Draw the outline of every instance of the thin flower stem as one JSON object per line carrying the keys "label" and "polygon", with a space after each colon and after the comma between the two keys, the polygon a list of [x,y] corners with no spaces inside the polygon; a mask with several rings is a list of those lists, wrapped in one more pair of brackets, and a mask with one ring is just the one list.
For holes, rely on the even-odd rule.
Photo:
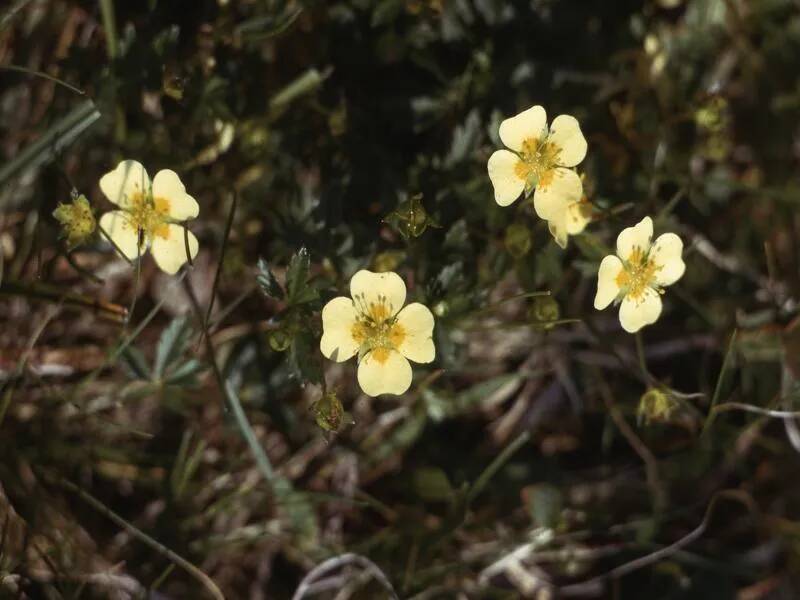
{"label": "thin flower stem", "polygon": [[530,436],[529,432],[523,431],[488,465],[475,481],[467,492],[466,501],[467,507],[472,503],[483,490],[488,483],[499,470],[513,455],[522,446],[529,440]]}
{"label": "thin flower stem", "polygon": [[656,551],[618,566],[601,575],[592,578],[584,582],[564,586],[559,589],[559,593],[565,597],[585,596],[587,592],[593,595],[602,592],[606,583],[655,563],[674,554],[686,546],[700,538],[706,531],[718,503],[724,499],[735,500],[743,504],[752,512],[756,511],[754,503],[747,493],[738,490],[722,490],[715,493],[708,505],[701,523],[689,533],[675,542]]}
{"label": "thin flower stem", "polygon": [[800,411],[785,411],[768,409],[745,403],[731,402],[727,402],[716,405],[711,411],[713,415],[724,412],[739,410],[773,418],[785,419],[800,418]]}
{"label": "thin flower stem", "polygon": [[65,251],[63,255],[67,261],[78,274],[91,280],[96,283],[101,284],[103,283],[103,279],[91,272],[85,269],[76,263],[71,251]]}
{"label": "thin flower stem", "polygon": [[721,394],[724,379],[726,374],[730,367],[730,362],[733,354],[733,350],[738,330],[734,330],[731,336],[719,375],[717,380],[706,420],[700,435],[705,436],[716,415],[715,408]]}
{"label": "thin flower stem", "polygon": [[202,584],[211,596],[217,600],[224,600],[224,595],[214,581],[200,569],[153,538],[143,532],[117,514],[99,500],[70,481],[62,478],[58,481],[59,485],[74,493],[98,512],[103,515],[156,552],[164,556],[184,570]]}
{"label": "thin flower stem", "polygon": [[85,96],[86,92],[60,79],[43,72],[32,70],[24,67],[13,65],[0,65],[0,69],[22,73],[52,81],[53,82],[64,87],[77,94]]}
{"label": "thin flower stem", "polygon": [[650,374],[647,368],[646,359],[643,342],[641,331],[637,331],[635,334],[636,349],[639,366],[643,375],[647,381],[651,381],[653,378]]}
{"label": "thin flower stem", "polygon": [[657,520],[661,519],[668,505],[667,495],[659,473],[658,461],[651,451],[637,435],[633,429],[628,423],[614,401],[613,393],[599,371],[595,371],[595,375],[600,387],[601,395],[611,417],[620,432],[629,444],[644,462],[648,486],[651,492],[654,514]]}
{"label": "thin flower stem", "polygon": [[185,224],[182,227],[183,229],[184,247],[187,260],[190,268],[194,267],[193,261],[190,250],[189,243],[189,231]]}
{"label": "thin flower stem", "polygon": [[[137,243],[137,256],[133,291],[133,295],[128,314],[129,321],[133,318],[138,296],[141,272],[141,245]],[[142,232],[140,230],[139,235],[141,236]]]}
{"label": "thin flower stem", "polygon": [[98,230],[105,239],[109,241],[119,255],[131,266],[133,266],[133,262],[125,255],[117,244],[98,222],[97,227]]}
{"label": "thin flower stem", "polygon": [[225,255],[237,205],[238,195],[234,192],[225,228],[218,262],[212,286],[208,307],[203,321],[204,327],[200,338],[205,335],[208,329],[216,295],[218,288]]}
{"label": "thin flower stem", "polygon": [[472,318],[487,313],[508,302],[515,300],[534,297],[549,296],[551,295],[551,291],[547,290],[545,291],[521,293],[504,298],[496,302],[479,309],[465,316],[464,319]]}
{"label": "thin flower stem", "polygon": [[113,0],[100,0],[100,6],[106,42],[108,58],[112,60],[116,58],[117,54],[118,44],[117,40],[116,23]]}

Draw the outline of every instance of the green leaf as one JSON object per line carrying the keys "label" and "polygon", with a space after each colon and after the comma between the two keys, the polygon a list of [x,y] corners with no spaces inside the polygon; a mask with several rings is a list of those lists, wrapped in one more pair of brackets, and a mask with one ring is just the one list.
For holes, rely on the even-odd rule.
{"label": "green leaf", "polygon": [[164,383],[171,385],[190,385],[196,383],[195,375],[205,369],[205,365],[196,359],[190,359],[173,367],[164,378]]}
{"label": "green leaf", "polygon": [[494,394],[505,386],[519,381],[521,375],[515,373],[498,376],[475,385],[451,397],[431,388],[427,388],[422,392],[422,396],[425,401],[429,417],[434,421],[440,421],[472,410],[483,401]]}
{"label": "green leaf", "polygon": [[413,487],[417,495],[426,502],[447,502],[451,500],[453,496],[453,489],[446,475],[442,469],[434,467],[424,467],[415,470],[412,477]]}
{"label": "green leaf", "polygon": [[558,525],[561,518],[561,512],[563,504],[563,498],[560,490],[556,487],[546,483],[532,485],[525,489],[527,500],[528,510],[534,524],[538,527],[554,528]]}
{"label": "green leaf", "polygon": [[298,332],[293,339],[289,355],[290,363],[295,374],[300,380],[314,384],[321,384],[323,379],[323,373],[321,359],[319,348],[311,332],[306,330]]}
{"label": "green leaf", "polygon": [[138,379],[147,380],[151,380],[151,372],[149,367],[146,362],[144,355],[136,347],[128,346],[123,351],[120,357],[124,366],[130,373],[131,377]]}
{"label": "green leaf", "polygon": [[308,280],[310,267],[310,257],[307,248],[303,247],[291,258],[287,271],[286,279],[287,299],[290,304],[295,305],[306,303],[319,299],[318,291],[313,287],[308,284]]}
{"label": "green leaf", "polygon": [[260,289],[267,297],[278,300],[283,299],[284,292],[271,270],[266,260],[259,258],[257,266],[258,272],[256,279]]}
{"label": "green leaf", "polygon": [[74,141],[102,116],[92,100],[85,100],[59,120],[52,125],[34,141],[28,145],[12,159],[0,167],[0,187],[11,178],[24,173],[49,161],[58,156]]}
{"label": "green leaf", "polygon": [[173,320],[167,328],[163,331],[158,343],[153,370],[153,377],[160,380],[169,366],[182,356],[188,343],[191,332],[187,319],[184,317],[180,317]]}

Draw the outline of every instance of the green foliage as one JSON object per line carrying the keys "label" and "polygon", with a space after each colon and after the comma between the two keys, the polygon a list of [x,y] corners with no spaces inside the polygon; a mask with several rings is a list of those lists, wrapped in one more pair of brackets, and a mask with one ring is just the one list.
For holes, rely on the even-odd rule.
{"label": "green foliage", "polygon": [[[342,584],[318,597],[380,598],[390,583],[398,597],[573,597],[670,598],[795,597],[800,485],[791,475],[800,439],[792,412],[800,409],[797,126],[800,121],[800,11],[792,0],[650,0],[639,2],[367,0],[96,3],[15,1],[0,9],[0,358],[0,597],[105,597],[130,589],[133,596],[197,597],[212,589],[183,561],[202,567],[227,597],[290,598],[311,568],[332,557],[342,561],[325,575]],[[408,302],[423,302],[434,314],[435,361],[413,365],[413,385],[404,396],[365,397],[358,386],[358,357],[339,364],[321,357],[321,310],[360,269],[397,272],[406,284]],[[577,118],[589,145],[579,169],[592,222],[561,250],[527,196],[504,208],[495,202],[486,162],[501,147],[500,122],[535,104]],[[190,226],[201,247],[194,264],[168,278],[147,259],[130,268],[101,237],[61,228],[84,202],[98,217],[112,209],[97,182],[123,158],[177,172],[201,210]],[[618,232],[645,217],[683,239],[686,274],[662,296],[663,314],[636,339],[621,330],[616,309],[594,310],[598,265],[614,248]],[[82,199],[59,206],[76,189]]]}

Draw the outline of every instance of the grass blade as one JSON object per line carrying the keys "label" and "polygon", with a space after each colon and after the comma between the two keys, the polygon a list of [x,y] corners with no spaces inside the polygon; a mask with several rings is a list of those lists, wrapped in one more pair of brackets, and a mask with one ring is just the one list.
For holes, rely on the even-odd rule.
{"label": "grass blade", "polygon": [[57,156],[100,118],[101,114],[92,100],[87,99],[50,127],[38,139],[27,146],[12,160],[0,168],[0,186],[4,185],[11,179],[45,163]]}

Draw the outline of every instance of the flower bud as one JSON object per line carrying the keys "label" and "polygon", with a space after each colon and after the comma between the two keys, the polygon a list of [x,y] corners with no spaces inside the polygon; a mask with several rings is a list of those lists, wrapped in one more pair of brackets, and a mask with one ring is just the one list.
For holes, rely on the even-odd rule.
{"label": "flower bud", "polygon": [[341,402],[334,391],[329,391],[323,394],[322,398],[312,405],[311,409],[315,417],[316,424],[325,431],[332,432],[338,432],[343,424],[345,413]]}
{"label": "flower bud", "polygon": [[520,259],[527,255],[532,246],[532,237],[530,229],[526,226],[518,223],[513,223],[505,230],[505,246],[510,255],[516,259]]}
{"label": "flower bud", "polygon": [[282,352],[288,349],[292,341],[293,337],[286,329],[281,328],[271,332],[268,339],[271,348],[276,352]]}
{"label": "flower bud", "polygon": [[653,421],[668,421],[674,411],[677,407],[678,403],[673,397],[661,390],[656,388],[651,388],[644,393],[640,399],[637,411],[637,420],[641,423],[649,424]]}
{"label": "flower bud", "polygon": [[420,237],[428,227],[438,227],[439,225],[430,216],[425,209],[421,202],[422,194],[417,194],[399,204],[397,208],[386,216],[384,221],[398,231],[405,239]]}
{"label": "flower bud", "polygon": [[560,315],[560,308],[556,300],[551,296],[540,296],[534,298],[528,312],[529,319],[533,322],[537,329],[546,330],[551,328],[553,322],[559,319]]}

